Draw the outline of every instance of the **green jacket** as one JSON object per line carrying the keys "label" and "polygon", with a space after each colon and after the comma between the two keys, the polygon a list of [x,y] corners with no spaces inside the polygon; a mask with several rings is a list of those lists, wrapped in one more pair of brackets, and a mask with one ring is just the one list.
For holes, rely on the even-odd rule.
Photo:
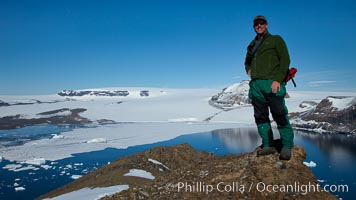
{"label": "green jacket", "polygon": [[290,59],[287,47],[283,39],[278,35],[272,35],[266,32],[264,36],[261,44],[258,48],[254,55],[252,49],[255,43],[256,38],[248,45],[247,52],[245,62],[245,67],[247,73],[251,69],[251,79],[271,79],[282,83],[288,71],[290,63]]}

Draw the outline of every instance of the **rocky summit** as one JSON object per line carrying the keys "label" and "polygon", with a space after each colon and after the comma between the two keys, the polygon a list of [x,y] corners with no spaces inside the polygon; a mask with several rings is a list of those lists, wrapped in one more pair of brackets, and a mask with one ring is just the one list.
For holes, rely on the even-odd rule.
{"label": "rocky summit", "polygon": [[[186,143],[171,147],[158,147],[130,156],[119,159],[88,174],[60,188],[39,198],[52,197],[87,187],[91,188],[118,185],[130,185],[128,190],[101,198],[106,200],[123,199],[324,199],[338,199],[329,193],[322,191],[315,177],[309,168],[303,164],[306,154],[305,150],[298,146],[294,146],[291,161],[280,161],[277,153],[270,155],[257,157],[258,146],[254,152],[237,155],[216,156],[211,153],[196,150]],[[140,170],[150,174],[150,177],[138,177],[124,175],[133,169]]]}

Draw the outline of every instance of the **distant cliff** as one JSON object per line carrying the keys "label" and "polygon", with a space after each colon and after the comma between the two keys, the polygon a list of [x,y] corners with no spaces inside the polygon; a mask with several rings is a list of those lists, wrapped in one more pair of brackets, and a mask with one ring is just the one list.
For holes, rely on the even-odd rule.
{"label": "distant cliff", "polygon": [[[322,200],[329,199],[338,199],[329,193],[322,191],[315,191],[312,189],[304,189],[307,187],[317,187],[318,183],[315,177],[309,168],[302,163],[306,156],[306,151],[301,147],[295,146],[293,150],[292,159],[289,161],[280,161],[277,154],[260,157],[256,157],[256,150],[251,153],[236,155],[216,156],[210,153],[196,150],[186,144],[182,144],[171,147],[158,147],[130,156],[122,158],[98,169],[58,189],[39,198],[51,197],[88,187],[105,187],[113,185],[129,185],[129,189],[113,195],[102,198],[107,200],[122,199],[309,199],[318,199]],[[129,176],[124,175],[133,169],[137,169],[151,175],[148,178]],[[271,191],[273,186],[277,192]]]}
{"label": "distant cliff", "polygon": [[306,108],[306,111],[298,113],[291,113],[291,122],[293,126],[298,129],[311,131],[331,133],[337,133],[356,134],[356,97],[350,96],[329,96],[318,103],[312,102],[302,102],[300,105],[301,108]]}

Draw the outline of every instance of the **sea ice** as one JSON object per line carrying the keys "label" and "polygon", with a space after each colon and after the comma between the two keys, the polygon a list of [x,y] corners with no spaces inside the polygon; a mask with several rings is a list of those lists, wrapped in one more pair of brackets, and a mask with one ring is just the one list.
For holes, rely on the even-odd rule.
{"label": "sea ice", "polygon": [[19,168],[17,168],[12,170],[12,171],[17,172],[29,170],[38,170],[40,169],[31,165],[28,166]]}
{"label": "sea ice", "polygon": [[43,169],[47,170],[53,167],[49,165],[41,165],[40,167],[45,168]]}
{"label": "sea ice", "polygon": [[22,167],[22,165],[18,164],[8,164],[5,166],[1,168],[6,169],[10,171],[14,171],[14,170]]}
{"label": "sea ice", "polygon": [[54,134],[52,134],[52,139],[63,139],[66,137],[64,135]]}
{"label": "sea ice", "polygon": [[25,162],[26,164],[35,165],[41,165],[45,164],[46,160],[43,158],[33,158],[35,159],[26,160]]}
{"label": "sea ice", "polygon": [[71,178],[74,179],[78,179],[83,176],[81,175],[72,175]]}
{"label": "sea ice", "polygon": [[309,162],[303,162],[303,164],[304,164],[308,167],[313,168],[311,167],[316,167],[317,164],[315,162],[311,161]]}
{"label": "sea ice", "polygon": [[88,141],[85,142],[87,143],[107,143],[107,139],[105,138],[96,138],[92,139]]}
{"label": "sea ice", "polygon": [[26,189],[24,187],[20,186],[21,187],[16,187],[14,188],[16,192],[20,191],[24,191]]}

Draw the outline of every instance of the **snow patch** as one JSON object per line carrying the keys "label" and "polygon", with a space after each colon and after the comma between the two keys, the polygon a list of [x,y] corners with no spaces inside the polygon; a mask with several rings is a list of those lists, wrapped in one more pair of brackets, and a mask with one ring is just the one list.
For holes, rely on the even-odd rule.
{"label": "snow patch", "polygon": [[118,185],[114,186],[106,187],[88,188],[85,188],[65,194],[52,198],[47,198],[43,200],[66,200],[70,199],[81,200],[85,200],[90,199],[95,200],[100,199],[106,196],[121,192],[121,191],[129,189],[129,185]]}
{"label": "snow patch", "polygon": [[167,169],[169,169],[169,168],[160,162],[156,160],[150,158],[147,160],[154,164],[160,165]]}
{"label": "snow patch", "polygon": [[127,173],[123,175],[126,176],[130,176],[139,177],[152,180],[156,178],[151,174],[151,173],[144,170],[138,169],[129,169],[131,170]]}
{"label": "snow patch", "polygon": [[343,110],[348,108],[352,105],[356,103],[356,97],[346,97],[342,98],[330,97],[331,96],[327,97],[328,101],[330,101],[332,103],[332,107],[337,108],[339,110]]}

